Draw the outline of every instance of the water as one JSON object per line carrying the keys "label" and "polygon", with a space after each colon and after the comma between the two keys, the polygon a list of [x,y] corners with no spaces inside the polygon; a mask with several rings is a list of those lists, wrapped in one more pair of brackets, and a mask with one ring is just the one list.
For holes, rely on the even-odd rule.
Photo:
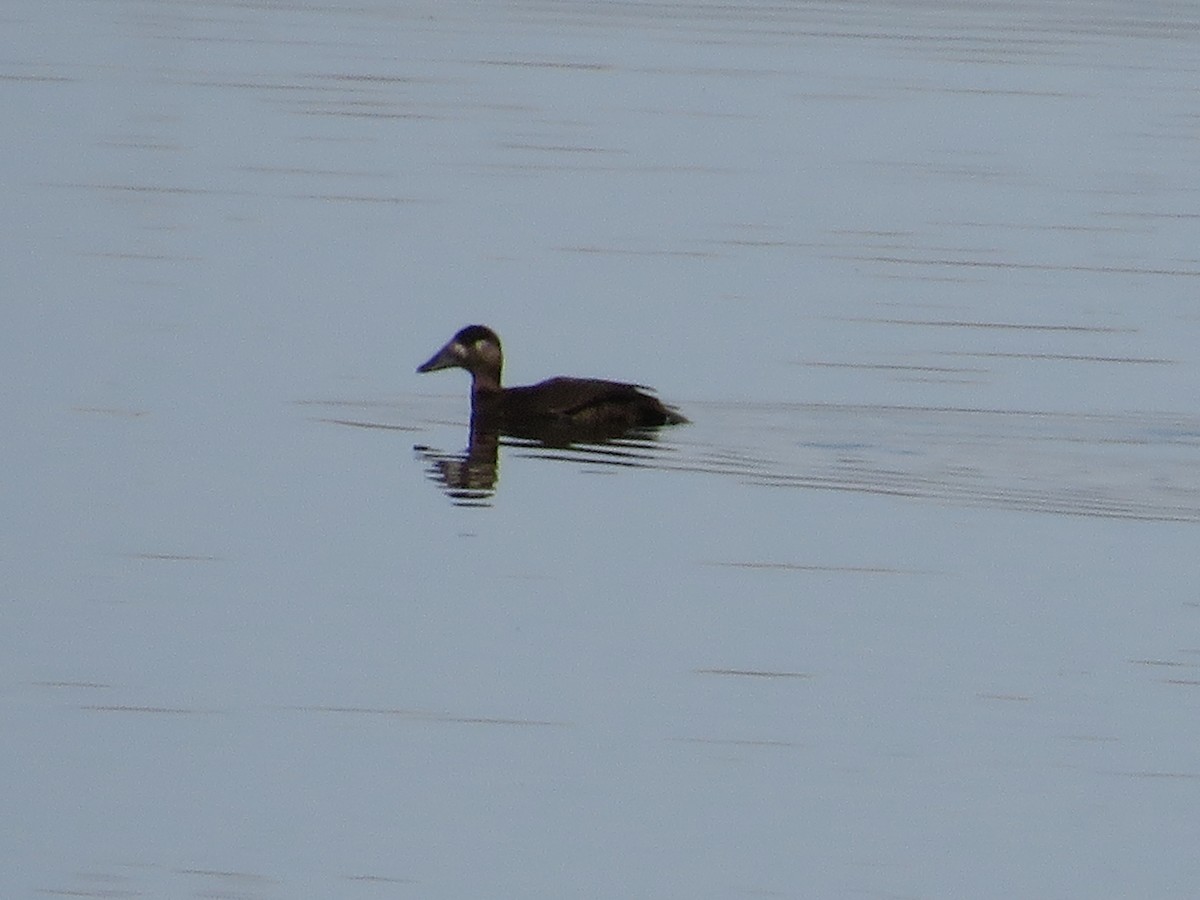
{"label": "water", "polygon": [[[0,533],[0,753],[5,779],[0,891],[6,896],[688,896],[1191,896],[1200,874],[1193,847],[1200,780],[1195,540],[1200,502],[1197,330],[1200,19],[1190,4],[536,4],[55,2],[8,4],[0,15],[0,99],[6,114],[0,255],[9,314],[0,335],[5,521]],[[467,381],[460,371],[419,377],[412,369],[467,322],[489,323],[504,337],[511,384],[569,373],[650,383],[694,423],[601,445],[550,448],[506,439],[482,473],[465,469]]]}

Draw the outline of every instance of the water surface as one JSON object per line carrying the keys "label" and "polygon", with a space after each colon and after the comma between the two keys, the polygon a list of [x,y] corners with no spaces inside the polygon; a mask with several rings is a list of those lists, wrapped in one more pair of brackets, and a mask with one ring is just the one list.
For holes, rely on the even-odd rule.
{"label": "water surface", "polygon": [[[0,756],[6,780],[0,883],[4,896],[479,897],[1191,896],[1200,874],[1192,844],[1200,798],[1197,407],[1199,20],[1191,4],[748,3],[310,3],[10,2],[0,14],[0,99],[8,116],[0,257],[9,312],[0,336],[5,522],[0,528]],[[448,333],[482,321],[504,337],[511,384],[567,373],[650,383],[694,423],[608,444],[559,447],[502,440],[488,481],[447,492],[467,445],[466,376],[412,374]]]}

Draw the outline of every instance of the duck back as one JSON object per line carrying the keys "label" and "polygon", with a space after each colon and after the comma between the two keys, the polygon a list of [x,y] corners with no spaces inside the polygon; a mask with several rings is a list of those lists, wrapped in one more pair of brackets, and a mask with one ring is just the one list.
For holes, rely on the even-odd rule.
{"label": "duck back", "polygon": [[531,385],[502,389],[500,402],[505,420],[512,422],[542,420],[576,423],[583,426],[650,427],[687,422],[684,417],[638,385],[598,379],[556,377]]}

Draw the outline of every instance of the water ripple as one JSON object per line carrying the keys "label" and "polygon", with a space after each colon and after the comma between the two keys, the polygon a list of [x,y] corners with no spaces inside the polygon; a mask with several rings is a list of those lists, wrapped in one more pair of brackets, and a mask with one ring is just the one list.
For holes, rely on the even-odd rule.
{"label": "water ripple", "polygon": [[[600,443],[550,447],[531,441],[503,438],[499,445],[499,455],[596,468],[649,470],[732,479],[753,487],[859,492],[955,504],[1078,516],[1200,523],[1200,417],[1167,412],[1093,414],[973,408],[829,404],[726,404],[693,402],[686,404],[695,424]],[[414,396],[393,404],[363,404],[365,419],[344,415],[317,421],[347,427],[428,432],[453,427],[465,442],[465,426],[454,426],[435,398]],[[440,450],[419,443],[418,457],[442,471],[460,457],[446,449],[451,438],[439,435]],[[496,486],[490,482],[470,494],[471,505],[486,504]],[[338,401],[341,412],[354,403]]]}

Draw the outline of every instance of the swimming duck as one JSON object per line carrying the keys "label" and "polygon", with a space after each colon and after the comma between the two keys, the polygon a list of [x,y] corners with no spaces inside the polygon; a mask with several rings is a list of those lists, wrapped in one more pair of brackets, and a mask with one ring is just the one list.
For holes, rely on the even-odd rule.
{"label": "swimming duck", "polygon": [[558,377],[527,386],[501,388],[502,352],[499,337],[490,329],[480,325],[471,325],[462,329],[432,357],[416,370],[421,373],[454,367],[466,369],[472,376],[472,427],[493,429],[519,435],[532,435],[541,429],[574,429],[615,434],[631,429],[685,423],[689,421],[676,410],[647,393],[642,386],[606,380]]}

